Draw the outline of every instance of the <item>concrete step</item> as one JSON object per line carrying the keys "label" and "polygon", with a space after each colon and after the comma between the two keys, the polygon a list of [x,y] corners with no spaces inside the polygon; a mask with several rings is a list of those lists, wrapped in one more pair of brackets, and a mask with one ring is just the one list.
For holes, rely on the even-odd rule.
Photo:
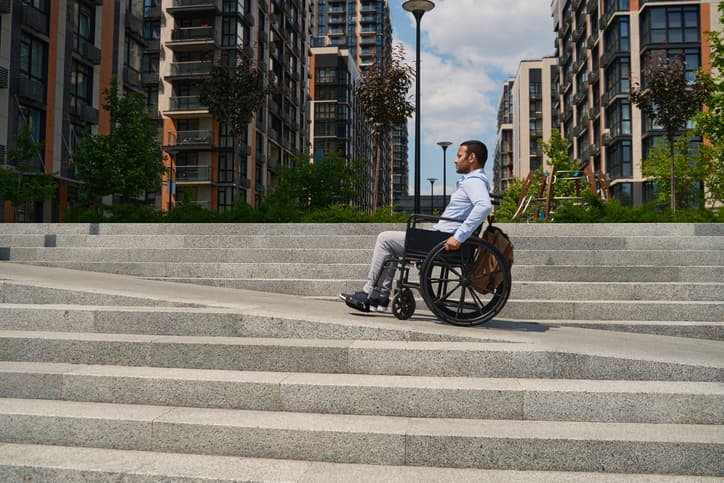
{"label": "concrete step", "polygon": [[[332,248],[369,249],[374,246],[376,235],[306,235],[302,233],[287,235],[268,236],[264,235],[194,235],[184,234],[86,235],[60,234],[48,235],[41,234],[13,235],[0,233],[0,247],[51,247],[150,248],[281,248],[303,247],[310,248]],[[578,236],[562,235],[560,236],[516,236],[512,240],[517,250],[716,250],[722,250],[724,246],[724,236]]]}
{"label": "concrete step", "polygon": [[620,300],[615,299],[589,301],[585,300],[509,299],[498,318],[527,319],[534,317],[538,319],[561,320],[627,320],[650,321],[699,321],[720,322],[724,321],[724,303],[716,301],[712,302],[708,301]]}
{"label": "concrete step", "polygon": [[709,382],[600,381],[588,380],[457,378],[339,374],[317,374],[231,371],[14,362],[0,362],[0,397],[111,403],[337,414],[443,418],[691,424],[724,424],[724,384]]}
{"label": "concrete step", "polygon": [[[69,248],[30,248],[14,247],[9,250],[8,260],[19,262],[66,261],[105,262],[117,261],[183,263],[237,263],[241,262],[274,263],[351,264],[368,264],[372,255],[372,249],[325,248],[175,248],[103,248],[91,247]],[[724,266],[724,250],[559,250],[515,250],[516,265],[572,265],[583,267],[595,265],[620,266]]]}
{"label": "concrete step", "polygon": [[56,287],[47,287],[0,280],[0,303],[47,304],[66,303],[71,300],[74,304],[85,305],[108,305],[125,306],[198,307],[199,304],[153,298],[137,297],[98,291],[96,292],[60,289]]}
{"label": "concrete step", "polygon": [[383,482],[458,483],[506,483],[512,481],[523,483],[568,482],[617,483],[621,482],[642,483],[660,482],[697,483],[719,482],[719,478],[711,477],[652,474],[648,475],[583,472],[492,470],[381,465],[367,465],[223,456],[169,453],[7,443],[0,445],[0,481],[62,481],[67,483],[121,481],[128,483],[147,483],[172,482],[187,483],[212,480],[217,483],[248,483],[264,481],[270,483],[360,483]]}
{"label": "concrete step", "polygon": [[[178,263],[156,262],[110,262],[56,261],[50,262],[26,261],[32,265],[65,268],[76,270],[123,274],[154,278],[194,279],[220,279],[247,279],[330,280],[365,280],[369,269],[369,264],[261,263]],[[583,267],[572,265],[524,265],[516,262],[512,269],[513,281],[594,282],[663,282],[720,283],[724,278],[724,266],[631,266],[627,267],[595,265]],[[223,286],[244,288],[231,283]],[[218,282],[206,284],[220,285]]]}
{"label": "concrete step", "polygon": [[[274,235],[286,236],[302,233],[306,235],[375,235],[386,230],[405,230],[405,223],[388,224],[372,223],[312,223],[306,224],[262,223],[62,223],[16,223],[3,225],[1,232],[6,235],[28,234],[47,235],[73,234],[78,235],[164,235],[168,234],[252,236],[261,235],[269,236]],[[718,223],[601,223],[549,224],[502,223],[496,224],[511,236],[601,236],[605,237],[636,236],[658,237],[685,236],[724,236],[724,224]]]}
{"label": "concrete step", "polygon": [[618,473],[649,473],[724,476],[724,426],[714,425],[563,422],[413,418],[214,409],[17,399],[0,399],[0,440],[12,443],[91,447],[129,450],[289,459],[349,463],[515,470],[604,471]]}
{"label": "concrete step", "polygon": [[[228,310],[216,308],[161,308],[66,305],[0,304],[0,330],[103,333],[222,337],[295,338],[304,339],[427,341],[490,341],[491,337],[475,332],[452,332],[446,327],[435,324],[428,327],[410,324],[403,325],[395,319],[375,317],[368,321],[341,321],[292,319],[276,315],[260,313],[242,313],[237,310]],[[319,301],[325,305],[329,301]]]}
{"label": "concrete step", "polygon": [[[697,354],[683,352],[682,341],[657,339],[657,351],[648,354],[640,348],[631,353],[617,347],[595,350],[570,347],[553,350],[526,343],[472,342],[347,341],[339,340],[161,336],[28,331],[0,331],[0,352],[3,361],[40,362],[231,370],[458,377],[490,377],[686,381],[724,381],[724,361],[720,357],[722,345],[714,341],[696,341]],[[658,353],[669,347],[680,352],[663,357]]]}
{"label": "concrete step", "polygon": [[560,320],[556,321],[538,321],[542,323],[556,324],[562,327],[577,327],[611,331],[661,335],[673,337],[682,337],[724,341],[724,322],[674,321],[649,321],[611,320],[567,321]]}

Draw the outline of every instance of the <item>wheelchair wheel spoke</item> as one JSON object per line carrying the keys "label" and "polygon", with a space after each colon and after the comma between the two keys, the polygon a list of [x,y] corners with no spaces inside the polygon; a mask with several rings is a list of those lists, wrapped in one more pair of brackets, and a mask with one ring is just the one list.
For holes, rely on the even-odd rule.
{"label": "wheelchair wheel spoke", "polygon": [[435,299],[435,303],[443,302],[444,303],[461,285],[458,281],[455,286],[446,293],[443,295]]}

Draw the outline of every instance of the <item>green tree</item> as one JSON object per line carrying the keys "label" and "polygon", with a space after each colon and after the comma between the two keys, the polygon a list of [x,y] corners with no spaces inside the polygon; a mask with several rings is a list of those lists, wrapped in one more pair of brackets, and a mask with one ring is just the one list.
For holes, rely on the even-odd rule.
{"label": "green tree", "polygon": [[267,82],[265,73],[262,67],[257,63],[251,50],[239,47],[230,55],[217,60],[212,67],[210,75],[204,82],[201,88],[200,102],[208,107],[210,114],[227,126],[232,135],[233,147],[232,156],[236,159],[242,134],[251,121],[254,114],[264,103],[269,94],[276,92]]}
{"label": "green tree", "polygon": [[[724,31],[706,32],[710,41],[711,47],[712,74],[705,73],[701,75],[710,82],[711,90],[705,101],[706,109],[695,116],[696,125],[709,144],[701,147],[706,165],[704,179],[707,190],[707,200],[713,208],[717,202],[724,202],[724,75]],[[720,23],[724,22],[724,2],[720,2],[718,6]]]}
{"label": "green tree", "polygon": [[356,93],[360,101],[365,118],[373,128],[375,155],[373,170],[373,186],[372,209],[376,209],[378,205],[378,197],[382,150],[381,141],[383,136],[388,135],[394,126],[405,123],[414,111],[414,105],[408,98],[408,93],[414,78],[414,72],[411,66],[404,62],[404,47],[399,43],[393,50],[392,56],[388,62],[380,65],[373,64],[356,87]]}
{"label": "green tree", "polygon": [[677,191],[676,170],[675,139],[685,128],[687,123],[702,106],[708,95],[710,88],[709,83],[700,75],[692,82],[687,78],[686,63],[682,56],[677,55],[672,57],[654,56],[649,56],[642,74],[646,83],[645,88],[636,83],[631,91],[631,101],[654,123],[662,127],[665,133],[669,155],[669,172],[670,204],[672,212],[676,212],[677,202],[676,195]]}
{"label": "green tree", "polygon": [[[569,154],[568,143],[564,137],[562,137],[560,131],[554,128],[551,133],[548,143],[540,139],[540,142],[543,152],[549,159],[556,172],[563,171],[569,171],[573,174],[580,171],[577,162],[569,158]],[[553,191],[552,196],[556,197],[569,196],[575,196],[575,180],[566,179],[568,180],[559,180],[553,184]]]}
{"label": "green tree", "polygon": [[327,208],[334,205],[346,205],[351,203],[357,198],[360,185],[358,171],[361,161],[350,162],[337,153],[328,153],[322,160],[311,163],[308,157],[300,155],[295,158],[295,168],[282,167],[279,177],[279,184],[265,197],[264,201],[267,205],[293,207],[303,210],[313,210]]}
{"label": "green tree", "polygon": [[17,207],[29,203],[42,201],[50,198],[55,194],[57,186],[53,176],[32,165],[34,161],[41,158],[44,143],[33,140],[32,129],[29,123],[23,123],[16,138],[16,148],[8,153],[8,159],[14,161],[16,165],[0,165],[0,199],[12,202]]}
{"label": "green tree", "polygon": [[100,199],[104,196],[112,194],[120,194],[124,201],[132,199],[147,190],[155,190],[159,187],[164,171],[163,156],[158,140],[158,132],[154,121],[145,110],[145,102],[143,96],[137,93],[129,93],[124,96],[120,95],[117,81],[113,78],[110,88],[104,90],[105,103],[102,108],[109,111],[111,120],[110,133],[93,135],[88,132],[83,135],[79,145],[73,154],[73,158],[77,178],[83,182],[81,192],[89,203],[101,209]]}
{"label": "green tree", "polygon": [[[673,152],[674,158],[674,168],[676,172],[677,194],[677,204],[681,207],[695,207],[703,202],[701,189],[696,185],[704,179],[705,171],[705,163],[701,152],[697,148],[692,146],[693,132],[689,132],[675,139]],[[642,174],[655,180],[657,185],[658,200],[663,204],[670,204],[671,189],[669,184],[671,180],[670,175],[671,150],[667,144],[663,143],[652,148],[647,159],[642,162]]]}

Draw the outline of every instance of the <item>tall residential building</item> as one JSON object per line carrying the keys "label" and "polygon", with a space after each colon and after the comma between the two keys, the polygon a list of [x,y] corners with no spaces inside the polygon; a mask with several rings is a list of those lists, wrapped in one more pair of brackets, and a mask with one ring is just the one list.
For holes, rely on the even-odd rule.
{"label": "tall residential building", "polygon": [[140,68],[140,50],[143,43],[143,5],[125,0],[4,0],[0,4],[0,162],[15,165],[18,161],[8,159],[6,153],[15,149],[15,139],[23,124],[30,123],[33,140],[43,142],[42,154],[30,162],[37,168],[55,175],[59,185],[59,193],[51,200],[29,206],[12,207],[6,200],[1,206],[0,221],[59,221],[77,186],[72,160],[72,153],[81,132],[90,129],[94,132],[107,133],[110,127],[109,113],[101,109],[103,90],[109,86],[112,77],[132,82],[134,78],[127,75],[135,68]]}
{"label": "tall residential building", "polygon": [[553,73],[556,68],[556,58],[548,57],[538,60],[527,60],[521,61],[515,77],[507,80],[504,84],[498,111],[498,135],[494,157],[494,171],[496,188],[504,190],[513,177],[523,179],[532,171],[544,166],[544,157],[540,141],[550,139],[552,125],[551,121],[552,103],[551,94]]}
{"label": "tall residential building", "polygon": [[641,162],[663,133],[631,103],[629,95],[632,84],[642,82],[642,70],[650,56],[667,56],[680,55],[685,58],[689,75],[693,78],[698,67],[710,68],[710,45],[704,32],[721,30],[718,20],[717,1],[585,0],[552,0],[552,12],[557,35],[555,45],[560,66],[559,79],[559,99],[553,108],[560,112],[560,127],[566,138],[572,142],[571,155],[583,164],[592,163],[595,170],[605,174],[610,181],[611,195],[624,204],[637,205],[655,199],[654,186],[642,176]]}
{"label": "tall residential building", "polygon": [[[15,137],[23,123],[30,122],[34,139],[44,142],[43,154],[32,163],[58,179],[60,189],[55,199],[29,207],[13,207],[7,202],[0,203],[0,221],[58,221],[78,187],[71,156],[82,131],[107,133],[111,127],[108,112],[102,109],[102,93],[116,77],[124,92],[134,91],[145,94],[150,113],[158,121],[160,137],[171,175],[155,193],[149,193],[144,202],[165,210],[179,201],[194,201],[219,212],[229,208],[240,199],[256,205],[267,190],[275,185],[280,167],[294,165],[294,154],[309,152],[309,42],[316,0],[0,0],[0,163],[9,162],[5,153],[15,148]],[[200,85],[209,75],[212,62],[228,58],[238,47],[251,48],[275,88],[244,133],[239,146],[233,146],[229,129],[209,114],[208,109],[199,102]]]}
{"label": "tall residential building", "polygon": [[[392,30],[390,10],[387,0],[318,0],[317,12],[313,36],[313,45],[318,47],[329,46],[345,48],[356,65],[363,76],[372,64],[386,64],[391,57],[392,47]],[[393,194],[395,189],[403,189],[402,183],[394,183],[393,178],[398,175],[395,164],[405,164],[404,174],[407,175],[407,150],[401,151],[407,143],[406,126],[394,136],[382,136],[381,149],[380,177],[378,189],[378,205],[391,205],[395,196],[406,194],[406,177],[403,192]],[[399,139],[397,147],[392,144],[392,137]],[[373,192],[371,180],[367,191]]]}
{"label": "tall residential building", "polygon": [[[315,162],[321,161],[325,156],[333,152],[349,160],[364,160],[371,159],[372,153],[371,129],[364,120],[358,100],[354,93],[355,88],[360,78],[356,63],[347,50],[336,47],[313,47],[312,52],[312,60],[311,65],[313,82],[311,91],[312,135],[312,157]],[[366,207],[370,202],[371,193],[366,191],[360,194],[359,207]],[[365,172],[359,173],[360,176],[371,177],[370,165],[365,163]]]}
{"label": "tall residential building", "polygon": [[[164,0],[161,4],[163,16],[160,29],[160,77],[158,105],[163,117],[164,143],[171,167],[171,179],[167,180],[160,205],[192,200],[216,211],[224,211],[241,199],[256,207],[265,192],[276,184],[281,166],[293,167],[295,154],[307,152],[309,143],[308,121],[309,81],[308,51],[313,2],[302,0]],[[258,63],[266,70],[274,90],[242,135],[239,146],[234,146],[229,126],[212,117],[206,107],[199,100],[201,82],[208,77],[212,62],[230,58],[238,47],[253,49]],[[155,59],[151,53],[147,64],[151,69]]]}

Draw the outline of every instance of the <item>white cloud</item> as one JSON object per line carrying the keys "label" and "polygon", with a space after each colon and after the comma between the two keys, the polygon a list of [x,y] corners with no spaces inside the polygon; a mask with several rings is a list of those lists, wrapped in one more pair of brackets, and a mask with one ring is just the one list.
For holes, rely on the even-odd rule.
{"label": "white cloud", "polygon": [[[440,148],[435,143],[443,139],[457,143],[470,138],[480,139],[487,143],[492,156],[494,147],[498,102],[503,82],[509,75],[514,75],[521,60],[539,58],[553,54],[554,33],[549,0],[435,0],[435,9],[424,16],[422,22],[421,68],[422,72],[422,133],[421,137],[422,179],[439,171]],[[405,45],[408,64],[415,66],[415,43]],[[414,118],[408,123],[411,140],[409,158],[412,172],[414,125]],[[448,153],[447,181],[454,185],[455,173]],[[414,17],[406,13],[400,21],[410,24],[414,32]],[[414,86],[411,92],[414,98]]]}

